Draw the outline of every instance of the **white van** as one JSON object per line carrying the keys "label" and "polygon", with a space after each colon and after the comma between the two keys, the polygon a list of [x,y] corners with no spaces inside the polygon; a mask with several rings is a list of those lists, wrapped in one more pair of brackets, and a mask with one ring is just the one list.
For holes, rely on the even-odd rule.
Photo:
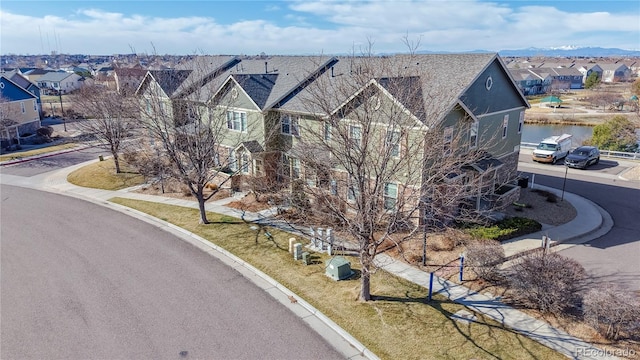
{"label": "white van", "polygon": [[532,154],[532,159],[535,161],[555,164],[558,160],[566,157],[570,151],[572,140],[572,135],[568,134],[561,134],[563,135],[552,136],[545,139],[540,142]]}

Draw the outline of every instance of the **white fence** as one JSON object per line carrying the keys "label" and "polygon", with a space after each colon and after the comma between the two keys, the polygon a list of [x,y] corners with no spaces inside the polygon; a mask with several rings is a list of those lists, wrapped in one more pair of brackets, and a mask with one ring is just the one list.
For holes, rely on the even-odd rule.
{"label": "white fence", "polygon": [[[600,150],[601,156],[606,157],[623,159],[630,160],[640,160],[640,153],[622,152],[618,151]],[[534,143],[522,142],[520,146],[522,148],[535,149],[538,144]]]}

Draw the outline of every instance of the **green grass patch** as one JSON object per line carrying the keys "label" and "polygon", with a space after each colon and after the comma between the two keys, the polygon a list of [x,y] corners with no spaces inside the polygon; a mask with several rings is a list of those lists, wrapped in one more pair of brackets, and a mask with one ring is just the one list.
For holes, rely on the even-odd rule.
{"label": "green grass patch", "polygon": [[487,239],[502,241],[514,238],[515,237],[539,231],[542,229],[542,225],[538,222],[531,219],[519,217],[512,217],[499,221],[494,224],[487,226],[477,225],[463,226],[464,231],[476,238]]}
{"label": "green grass patch", "polygon": [[119,190],[125,188],[142,184],[145,182],[144,176],[135,172],[121,161],[121,173],[116,173],[113,159],[108,159],[104,161],[99,161],[76,170],[69,174],[67,178],[69,182],[78,186],[101,189],[108,190]]}
{"label": "green grass patch", "polygon": [[[211,224],[203,225],[198,223],[199,210],[163,204],[114,197],[111,201],[146,213],[174,224],[198,235],[238,256],[281,283],[325,314],[383,359],[564,359],[562,355],[479,314],[476,323],[462,324],[451,319],[451,315],[465,307],[450,301],[442,296],[435,296],[431,304],[426,301],[427,289],[380,270],[373,273],[371,290],[376,301],[362,302],[357,300],[360,284],[358,276],[360,267],[357,258],[348,258],[356,274],[354,279],[336,282],[325,275],[324,263],[328,258],[326,254],[312,253],[313,264],[306,266],[300,261],[294,261],[288,251],[288,239],[293,235],[273,228],[261,228],[259,232],[251,229],[251,225],[231,217],[208,212]],[[272,234],[273,241],[264,236],[265,230]]]}
{"label": "green grass patch", "polygon": [[27,150],[14,152],[7,154],[0,155],[0,161],[4,162],[5,161],[17,160],[30,157],[64,150],[71,149],[78,147],[78,144],[70,143],[66,143],[68,144],[63,144],[43,147],[41,148]]}

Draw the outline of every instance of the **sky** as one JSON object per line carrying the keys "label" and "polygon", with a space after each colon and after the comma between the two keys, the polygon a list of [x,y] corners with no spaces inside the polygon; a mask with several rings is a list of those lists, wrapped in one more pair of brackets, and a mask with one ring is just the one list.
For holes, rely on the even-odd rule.
{"label": "sky", "polygon": [[296,55],[363,53],[371,44],[374,54],[410,51],[460,52],[478,50],[493,51],[533,48],[596,47],[640,50],[640,0],[545,0],[539,1],[517,0],[506,1],[464,0],[276,0],[194,0],[188,1],[150,0],[71,1],[1,0],[0,5],[0,54],[36,55],[53,53],[105,55],[128,53],[170,55],[216,54],[253,55],[262,53],[276,55]]}

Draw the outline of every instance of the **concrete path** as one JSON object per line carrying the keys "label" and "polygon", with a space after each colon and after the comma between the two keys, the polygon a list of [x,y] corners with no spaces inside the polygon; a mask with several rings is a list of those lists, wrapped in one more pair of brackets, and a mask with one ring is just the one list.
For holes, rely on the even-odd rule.
{"label": "concrete path", "polygon": [[[197,203],[193,201],[135,193],[128,190],[111,191],[78,187],[66,182],[67,173],[88,164],[84,163],[64,169],[27,178],[1,174],[0,181],[4,184],[37,188],[81,198],[125,211],[136,216],[164,227],[180,236],[184,239],[222,259],[242,272],[248,273],[248,278],[253,278],[268,292],[309,322],[315,328],[323,328],[319,331],[350,359],[376,359],[377,357],[351,336],[312,306],[299,298],[298,302],[303,307],[292,307],[288,298],[293,293],[263,273],[229,253],[192,234],[159,220],[106,201],[114,196],[188,207],[197,208]],[[489,317],[573,359],[616,359],[604,351],[509,306],[489,294],[480,294],[460,285],[435,276],[433,291],[446,296],[452,300]],[[612,225],[611,219],[605,211],[590,201],[565,191],[564,198],[573,204],[577,211],[577,217],[569,223],[509,241],[503,245],[507,256],[540,247],[542,235],[548,235],[554,242],[554,250],[591,240],[608,231]],[[376,257],[376,264],[382,269],[427,288],[429,284],[429,274],[421,270],[383,254]],[[206,210],[236,217],[244,216],[246,220],[258,221],[268,218],[271,212],[266,211],[259,214],[247,213],[225,206],[232,198],[207,203]],[[560,190],[544,187],[544,189],[555,192]]]}

